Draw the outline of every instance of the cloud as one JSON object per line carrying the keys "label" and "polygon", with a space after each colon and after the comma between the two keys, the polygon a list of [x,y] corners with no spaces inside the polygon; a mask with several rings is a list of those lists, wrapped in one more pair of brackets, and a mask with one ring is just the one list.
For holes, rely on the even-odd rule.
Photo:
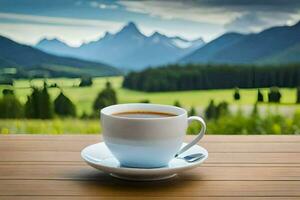
{"label": "cloud", "polygon": [[91,7],[103,9],[117,9],[118,7],[118,5],[112,4],[108,4],[102,3],[95,1],[91,1],[90,4]]}
{"label": "cloud", "polygon": [[275,18],[275,15],[269,12],[251,12],[243,15],[234,19],[234,20],[228,23],[224,26],[227,31],[235,31],[243,33],[256,32],[262,31],[263,30],[269,27],[284,25],[292,25],[296,23],[300,18],[297,14],[298,13],[293,14],[287,13],[277,13]]}
{"label": "cloud", "polygon": [[123,24],[122,23],[113,21],[103,20],[80,19],[73,18],[55,17],[44,16],[30,15],[19,14],[5,13],[0,13],[0,20],[6,20],[24,22],[36,23],[43,24],[47,24],[51,25],[51,24],[55,25],[70,26],[91,26],[111,29],[109,28],[119,27]]}
{"label": "cloud", "polygon": [[246,1],[238,0],[209,0],[187,1],[182,0],[172,1],[160,1],[156,0],[150,1],[139,1],[126,0],[117,2],[129,11],[138,13],[147,14],[153,17],[158,17],[162,19],[170,20],[177,19],[189,21],[220,25],[225,27],[227,30],[247,32],[258,31],[271,26],[279,25],[292,24],[300,20],[300,0],[263,0],[265,1],[257,0]]}
{"label": "cloud", "polygon": [[176,19],[180,19],[189,21],[206,23],[219,24],[223,24],[227,23],[236,17],[240,15],[238,12],[233,12],[225,11],[219,7],[212,7],[208,10],[206,7],[200,6],[195,5],[194,1],[119,1],[118,3],[123,6],[129,11],[132,12],[147,14],[154,17],[158,17],[169,20]]}
{"label": "cloud", "polygon": [[109,31],[114,32],[119,30],[123,25],[123,23],[111,21],[97,20],[90,20],[69,18],[55,17],[51,17],[31,15],[0,13],[0,35],[4,35],[13,38],[18,41],[22,42],[26,42],[28,44],[35,44],[39,40],[44,37],[52,38],[56,37],[67,42],[69,44],[75,46],[80,45],[83,41],[87,41],[94,40],[105,33],[105,31]]}

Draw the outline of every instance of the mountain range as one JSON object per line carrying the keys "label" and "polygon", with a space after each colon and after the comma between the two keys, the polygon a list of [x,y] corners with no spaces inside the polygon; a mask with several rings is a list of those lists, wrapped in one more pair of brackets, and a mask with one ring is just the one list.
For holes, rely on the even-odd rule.
{"label": "mountain range", "polygon": [[38,76],[42,75],[55,76],[65,76],[78,77],[83,75],[100,76],[117,75],[126,70],[141,70],[149,66],[157,66],[172,63],[199,63],[203,64],[207,63],[248,64],[271,64],[300,63],[300,22],[292,26],[282,26],[270,28],[258,33],[247,34],[233,33],[226,33],[215,39],[205,44],[202,39],[190,41],[179,37],[169,37],[160,33],[156,32],[149,36],[146,36],[139,31],[135,24],[131,22],[122,28],[119,32],[112,34],[107,32],[103,37],[96,41],[83,44],[80,47],[74,48],[57,39],[43,39],[34,47],[18,43],[0,35],[0,73],[2,68],[14,67],[31,76]]}
{"label": "mountain range", "polygon": [[169,37],[158,32],[156,32],[149,36],[143,35],[133,22],[130,22],[122,28],[119,32],[112,34],[108,32],[101,38],[99,40],[83,44],[79,48],[71,47],[61,41],[54,39],[50,40],[44,39],[37,43],[35,47],[49,53],[61,56],[68,56],[92,61],[108,63],[109,64],[123,69],[138,70],[143,69],[149,66],[156,66],[171,63],[190,53],[205,44],[203,40],[200,38],[196,40],[187,40],[180,37]]}
{"label": "mountain range", "polygon": [[117,75],[121,74],[119,70],[106,64],[93,62],[89,61],[85,61],[73,58],[63,57],[52,55],[27,45],[20,44],[2,36],[0,36],[0,69],[6,68],[10,68],[14,67],[21,71],[22,71],[23,75],[30,76],[60,76],[79,77],[84,75],[97,76],[106,76]]}
{"label": "mountain range", "polygon": [[292,26],[287,26],[273,27],[258,33],[249,34],[227,33],[206,44],[178,61],[181,63],[217,63],[240,64],[270,64],[293,63],[300,62],[300,21],[298,23]]}

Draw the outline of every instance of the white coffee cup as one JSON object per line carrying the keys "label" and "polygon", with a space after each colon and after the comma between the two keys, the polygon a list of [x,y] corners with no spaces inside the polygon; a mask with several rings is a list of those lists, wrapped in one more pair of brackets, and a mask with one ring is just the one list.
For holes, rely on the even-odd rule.
{"label": "white coffee cup", "polygon": [[[107,107],[101,110],[101,119],[103,139],[106,145],[122,166],[142,168],[151,168],[160,167],[168,165],[169,161],[179,154],[181,154],[195,144],[204,136],[206,129],[206,125],[203,119],[197,116],[187,117],[187,111],[181,108],[173,106],[155,104],[137,103],[131,104],[120,104]],[[124,112],[129,112],[132,111],[144,111],[169,113],[174,114],[174,116],[153,118],[136,118],[119,116],[113,114]],[[200,122],[202,126],[201,130],[194,140],[181,149],[189,122],[196,120]]]}

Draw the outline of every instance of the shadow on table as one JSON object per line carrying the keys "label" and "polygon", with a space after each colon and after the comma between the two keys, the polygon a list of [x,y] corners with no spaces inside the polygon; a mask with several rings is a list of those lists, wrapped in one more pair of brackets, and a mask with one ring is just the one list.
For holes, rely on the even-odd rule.
{"label": "shadow on table", "polygon": [[75,180],[82,182],[87,187],[99,187],[109,189],[113,189],[114,191],[118,190],[119,192],[124,191],[128,192],[131,191],[135,191],[140,189],[147,190],[151,190],[155,191],[157,189],[169,188],[181,184],[182,180],[180,177],[176,176],[172,178],[164,180],[156,181],[132,181],[124,180],[113,177],[108,174],[92,169],[85,169],[73,172],[72,173],[72,179]]}

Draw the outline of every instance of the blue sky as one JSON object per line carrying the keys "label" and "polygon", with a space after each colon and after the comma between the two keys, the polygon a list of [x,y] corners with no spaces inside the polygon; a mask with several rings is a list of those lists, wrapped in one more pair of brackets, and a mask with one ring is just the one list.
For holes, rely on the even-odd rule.
{"label": "blue sky", "polygon": [[0,0],[0,34],[11,38],[17,41],[28,44],[34,44],[42,38],[58,38],[73,46],[77,46],[84,42],[95,40],[102,36],[107,31],[115,33],[130,21],[135,22],[139,28],[144,34],[149,35],[156,31],[171,36],[180,36],[189,39],[195,39],[201,37],[208,41],[228,31],[234,31],[246,33],[257,32],[269,27],[279,25],[291,25],[300,20],[300,0],[210,0],[186,1],[180,0],[174,1],[170,0],[162,1],[133,1],[129,0],[123,1],[91,0]]}

